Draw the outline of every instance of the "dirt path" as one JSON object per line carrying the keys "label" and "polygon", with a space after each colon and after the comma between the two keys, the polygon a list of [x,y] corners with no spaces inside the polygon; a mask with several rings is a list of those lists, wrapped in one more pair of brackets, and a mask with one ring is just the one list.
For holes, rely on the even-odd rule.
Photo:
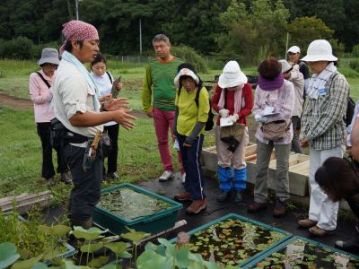
{"label": "dirt path", "polygon": [[15,109],[22,110],[31,109],[33,106],[33,104],[31,100],[27,99],[19,98],[11,96],[8,95],[0,92],[0,106],[6,106]]}
{"label": "dirt path", "polygon": [[[33,108],[33,104],[31,100],[27,99],[19,98],[7,95],[7,94],[0,92],[0,106],[4,106],[9,107],[16,110],[24,110],[31,109]],[[142,111],[141,111],[136,110],[131,112],[131,114],[138,118],[147,118],[146,114]]]}

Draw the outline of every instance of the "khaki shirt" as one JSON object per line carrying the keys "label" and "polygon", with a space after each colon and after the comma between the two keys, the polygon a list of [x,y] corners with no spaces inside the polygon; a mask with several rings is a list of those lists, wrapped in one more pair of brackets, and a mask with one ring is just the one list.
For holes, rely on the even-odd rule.
{"label": "khaki shirt", "polygon": [[74,126],[70,123],[69,119],[79,112],[81,113],[90,112],[95,112],[94,101],[98,102],[94,90],[89,85],[86,80],[73,64],[62,59],[56,73],[57,75],[53,85],[53,105],[56,118],[63,123],[66,128],[75,133],[89,137],[94,137],[97,131],[103,131],[103,125],[99,125],[90,127],[80,127]]}

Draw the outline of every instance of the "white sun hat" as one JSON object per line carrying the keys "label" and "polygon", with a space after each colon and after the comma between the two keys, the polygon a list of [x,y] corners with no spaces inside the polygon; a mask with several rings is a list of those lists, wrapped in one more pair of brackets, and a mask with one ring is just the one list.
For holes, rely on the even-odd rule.
{"label": "white sun hat", "polygon": [[38,62],[38,65],[42,65],[43,64],[48,63],[56,65],[59,65],[59,55],[58,51],[54,48],[45,48],[42,50],[41,57]]}
{"label": "white sun hat", "polygon": [[282,59],[278,61],[281,65],[281,73],[285,73],[289,71],[291,68],[292,70],[292,66],[284,59]]}
{"label": "white sun hat", "polygon": [[301,60],[309,62],[324,61],[337,61],[337,57],[335,57],[332,53],[332,48],[330,44],[327,40],[322,39],[318,39],[311,42],[307,50],[307,55],[301,59]]}
{"label": "white sun hat", "polygon": [[246,76],[241,70],[239,65],[237,61],[231,60],[225,65],[222,73],[219,77],[218,84],[222,89],[226,88],[233,87],[246,83],[247,83],[248,80]]}
{"label": "white sun hat", "polygon": [[181,68],[174,79],[174,83],[177,88],[179,87],[180,78],[183,76],[187,76],[192,78],[196,83],[198,85],[200,80],[199,76],[192,70],[188,68],[184,67],[185,68]]}
{"label": "white sun hat", "polygon": [[294,54],[298,53],[301,53],[301,51],[299,47],[297,46],[293,46],[289,48],[287,52],[288,53],[296,53]]}

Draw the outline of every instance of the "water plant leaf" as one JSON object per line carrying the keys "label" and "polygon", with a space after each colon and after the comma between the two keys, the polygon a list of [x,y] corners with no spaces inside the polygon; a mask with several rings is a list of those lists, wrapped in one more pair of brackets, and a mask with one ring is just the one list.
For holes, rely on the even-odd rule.
{"label": "water plant leaf", "polygon": [[122,269],[122,266],[120,264],[110,263],[100,268],[101,269]]}
{"label": "water plant leaf", "polygon": [[164,269],[173,268],[173,261],[156,253],[156,252],[149,250],[144,252],[138,257],[136,261],[137,269]]}
{"label": "water plant leaf", "polygon": [[46,234],[50,235],[59,236],[59,237],[67,235],[71,230],[71,228],[70,227],[65,225],[59,224],[60,225],[50,226],[44,225],[40,225],[38,226],[39,230],[40,231]]}
{"label": "water plant leaf", "polygon": [[27,269],[31,268],[42,259],[43,255],[39,255],[39,256],[28,259],[27,260],[19,261],[12,265],[11,269]]}
{"label": "water plant leaf", "polygon": [[46,269],[48,268],[47,264],[46,264],[42,262],[37,262],[34,266],[33,265],[31,269]]}
{"label": "water plant leaf", "polygon": [[0,269],[7,268],[17,260],[21,257],[20,256],[17,252],[17,248],[16,247],[13,243],[7,242],[0,244]]}
{"label": "water plant leaf", "polygon": [[88,265],[89,266],[92,268],[99,268],[107,264],[109,260],[109,256],[101,256],[97,257],[91,260]]}
{"label": "water plant leaf", "polygon": [[176,251],[175,256],[175,265],[179,266],[177,267],[180,268],[188,268],[190,262],[189,257],[189,253],[190,253],[189,249],[185,247],[182,247]]}
{"label": "water plant leaf", "polygon": [[86,253],[93,253],[102,248],[103,246],[104,248],[104,244],[100,242],[100,243],[89,244],[85,244],[80,247],[81,252]]}
{"label": "water plant leaf", "polygon": [[92,227],[89,229],[84,229],[83,227],[79,226],[75,226],[72,232],[75,237],[79,239],[81,238],[86,240],[91,241],[102,237],[101,234],[106,231],[104,231],[96,227]]}
{"label": "water plant leaf", "polygon": [[128,227],[125,228],[129,230],[129,232],[122,234],[121,233],[121,237],[130,241],[136,244],[143,239],[151,235],[150,233],[143,232],[137,231]]}
{"label": "water plant leaf", "polygon": [[125,251],[129,248],[130,245],[124,242],[115,242],[111,243],[108,243],[104,244],[104,246],[112,251],[117,255]]}

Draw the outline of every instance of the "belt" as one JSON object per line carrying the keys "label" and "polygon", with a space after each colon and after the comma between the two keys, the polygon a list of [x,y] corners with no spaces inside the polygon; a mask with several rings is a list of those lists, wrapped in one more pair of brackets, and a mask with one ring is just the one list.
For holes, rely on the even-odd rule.
{"label": "belt", "polygon": [[72,132],[68,130],[65,133],[65,139],[70,143],[83,143],[88,141],[89,139],[88,137]]}

